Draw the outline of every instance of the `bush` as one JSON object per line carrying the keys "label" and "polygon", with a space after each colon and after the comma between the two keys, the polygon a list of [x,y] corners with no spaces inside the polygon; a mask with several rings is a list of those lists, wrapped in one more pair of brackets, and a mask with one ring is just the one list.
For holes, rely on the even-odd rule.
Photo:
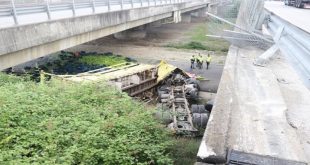
{"label": "bush", "polygon": [[167,149],[171,143],[165,130],[152,118],[151,111],[147,111],[144,106],[134,101],[125,94],[112,89],[104,85],[92,84],[74,84],[62,82],[54,80],[42,85],[32,82],[11,76],[0,74],[0,111],[1,115],[0,122],[0,164],[114,164],[173,164]]}

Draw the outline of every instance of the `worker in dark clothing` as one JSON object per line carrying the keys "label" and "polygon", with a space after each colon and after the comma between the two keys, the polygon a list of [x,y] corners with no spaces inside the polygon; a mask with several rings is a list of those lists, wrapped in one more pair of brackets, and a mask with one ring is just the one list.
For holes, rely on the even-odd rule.
{"label": "worker in dark clothing", "polygon": [[206,60],[207,67],[205,68],[208,69],[211,62],[212,57],[211,57],[209,53],[208,56]]}
{"label": "worker in dark clothing", "polygon": [[193,54],[190,60],[191,64],[191,69],[195,69],[195,66],[194,66],[196,58]]}
{"label": "worker in dark clothing", "polygon": [[193,56],[195,57],[196,67],[199,68],[199,59],[197,55]]}

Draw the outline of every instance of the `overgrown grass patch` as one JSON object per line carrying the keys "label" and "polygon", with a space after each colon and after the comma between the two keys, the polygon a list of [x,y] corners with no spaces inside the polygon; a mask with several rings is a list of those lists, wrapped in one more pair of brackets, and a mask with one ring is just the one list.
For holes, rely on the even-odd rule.
{"label": "overgrown grass patch", "polygon": [[110,66],[118,64],[127,62],[126,58],[121,56],[113,55],[105,56],[93,55],[89,55],[87,56],[82,56],[79,60],[80,62],[85,63],[91,65],[101,65]]}
{"label": "overgrown grass patch", "polygon": [[202,24],[197,26],[192,30],[186,34],[190,40],[186,42],[172,43],[165,46],[170,47],[171,47],[179,49],[188,49],[205,50],[219,52],[228,52],[229,47],[230,43],[223,39],[208,37],[205,35],[210,34],[219,33],[224,29],[229,29],[230,27],[225,24],[218,23],[214,22],[207,22],[206,24]]}
{"label": "overgrown grass patch", "polygon": [[197,155],[201,140],[196,138],[183,138],[179,137],[174,139],[174,144],[171,148],[172,157],[173,157],[175,161],[174,162],[175,165],[191,165],[195,164]]}

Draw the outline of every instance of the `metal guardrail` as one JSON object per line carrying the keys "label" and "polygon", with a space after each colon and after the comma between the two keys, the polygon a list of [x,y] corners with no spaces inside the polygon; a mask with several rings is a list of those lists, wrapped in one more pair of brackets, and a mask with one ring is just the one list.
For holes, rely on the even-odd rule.
{"label": "metal guardrail", "polygon": [[310,89],[310,33],[308,33],[278,17],[278,16],[274,15],[269,12],[266,13],[270,16],[269,17],[267,22],[268,28],[272,35],[276,35],[277,32],[279,28],[283,27],[283,30],[278,42],[279,42],[279,47],[282,53],[286,55],[292,63],[294,68],[300,73],[301,77],[304,81],[306,86]]}
{"label": "metal guardrail", "polygon": [[[15,4],[15,0],[10,0],[10,4],[2,5],[0,3],[0,17],[13,17],[15,24],[18,25],[18,16],[21,15],[41,13],[46,13],[48,17],[48,20],[51,20],[51,12],[71,10],[74,17],[76,14],[76,9],[91,8],[93,14],[96,13],[96,7],[108,7],[108,12],[111,11],[111,6],[118,5],[120,6],[121,10],[124,9],[124,5],[130,5],[133,9],[135,4],[139,4],[141,8],[142,7],[154,6],[166,4],[174,4],[184,2],[189,0],[73,0],[60,3],[49,3],[49,1],[37,3],[31,3]],[[143,4],[147,3],[147,5]]]}

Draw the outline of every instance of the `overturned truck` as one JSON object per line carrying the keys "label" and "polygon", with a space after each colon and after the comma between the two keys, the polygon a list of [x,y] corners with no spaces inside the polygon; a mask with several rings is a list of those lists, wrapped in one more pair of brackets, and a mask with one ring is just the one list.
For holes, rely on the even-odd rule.
{"label": "overturned truck", "polygon": [[105,82],[124,92],[128,93],[129,96],[133,97],[137,97],[143,100],[157,100],[157,108],[156,117],[160,119],[177,135],[194,136],[199,135],[199,130],[204,129],[207,123],[210,112],[206,110],[204,105],[191,104],[190,102],[195,102],[198,98],[199,85],[196,79],[191,77],[184,71],[163,61],[158,65],[138,64],[134,63],[118,66],[119,67],[102,68],[74,75],[56,75],[63,79],[76,82]]}

